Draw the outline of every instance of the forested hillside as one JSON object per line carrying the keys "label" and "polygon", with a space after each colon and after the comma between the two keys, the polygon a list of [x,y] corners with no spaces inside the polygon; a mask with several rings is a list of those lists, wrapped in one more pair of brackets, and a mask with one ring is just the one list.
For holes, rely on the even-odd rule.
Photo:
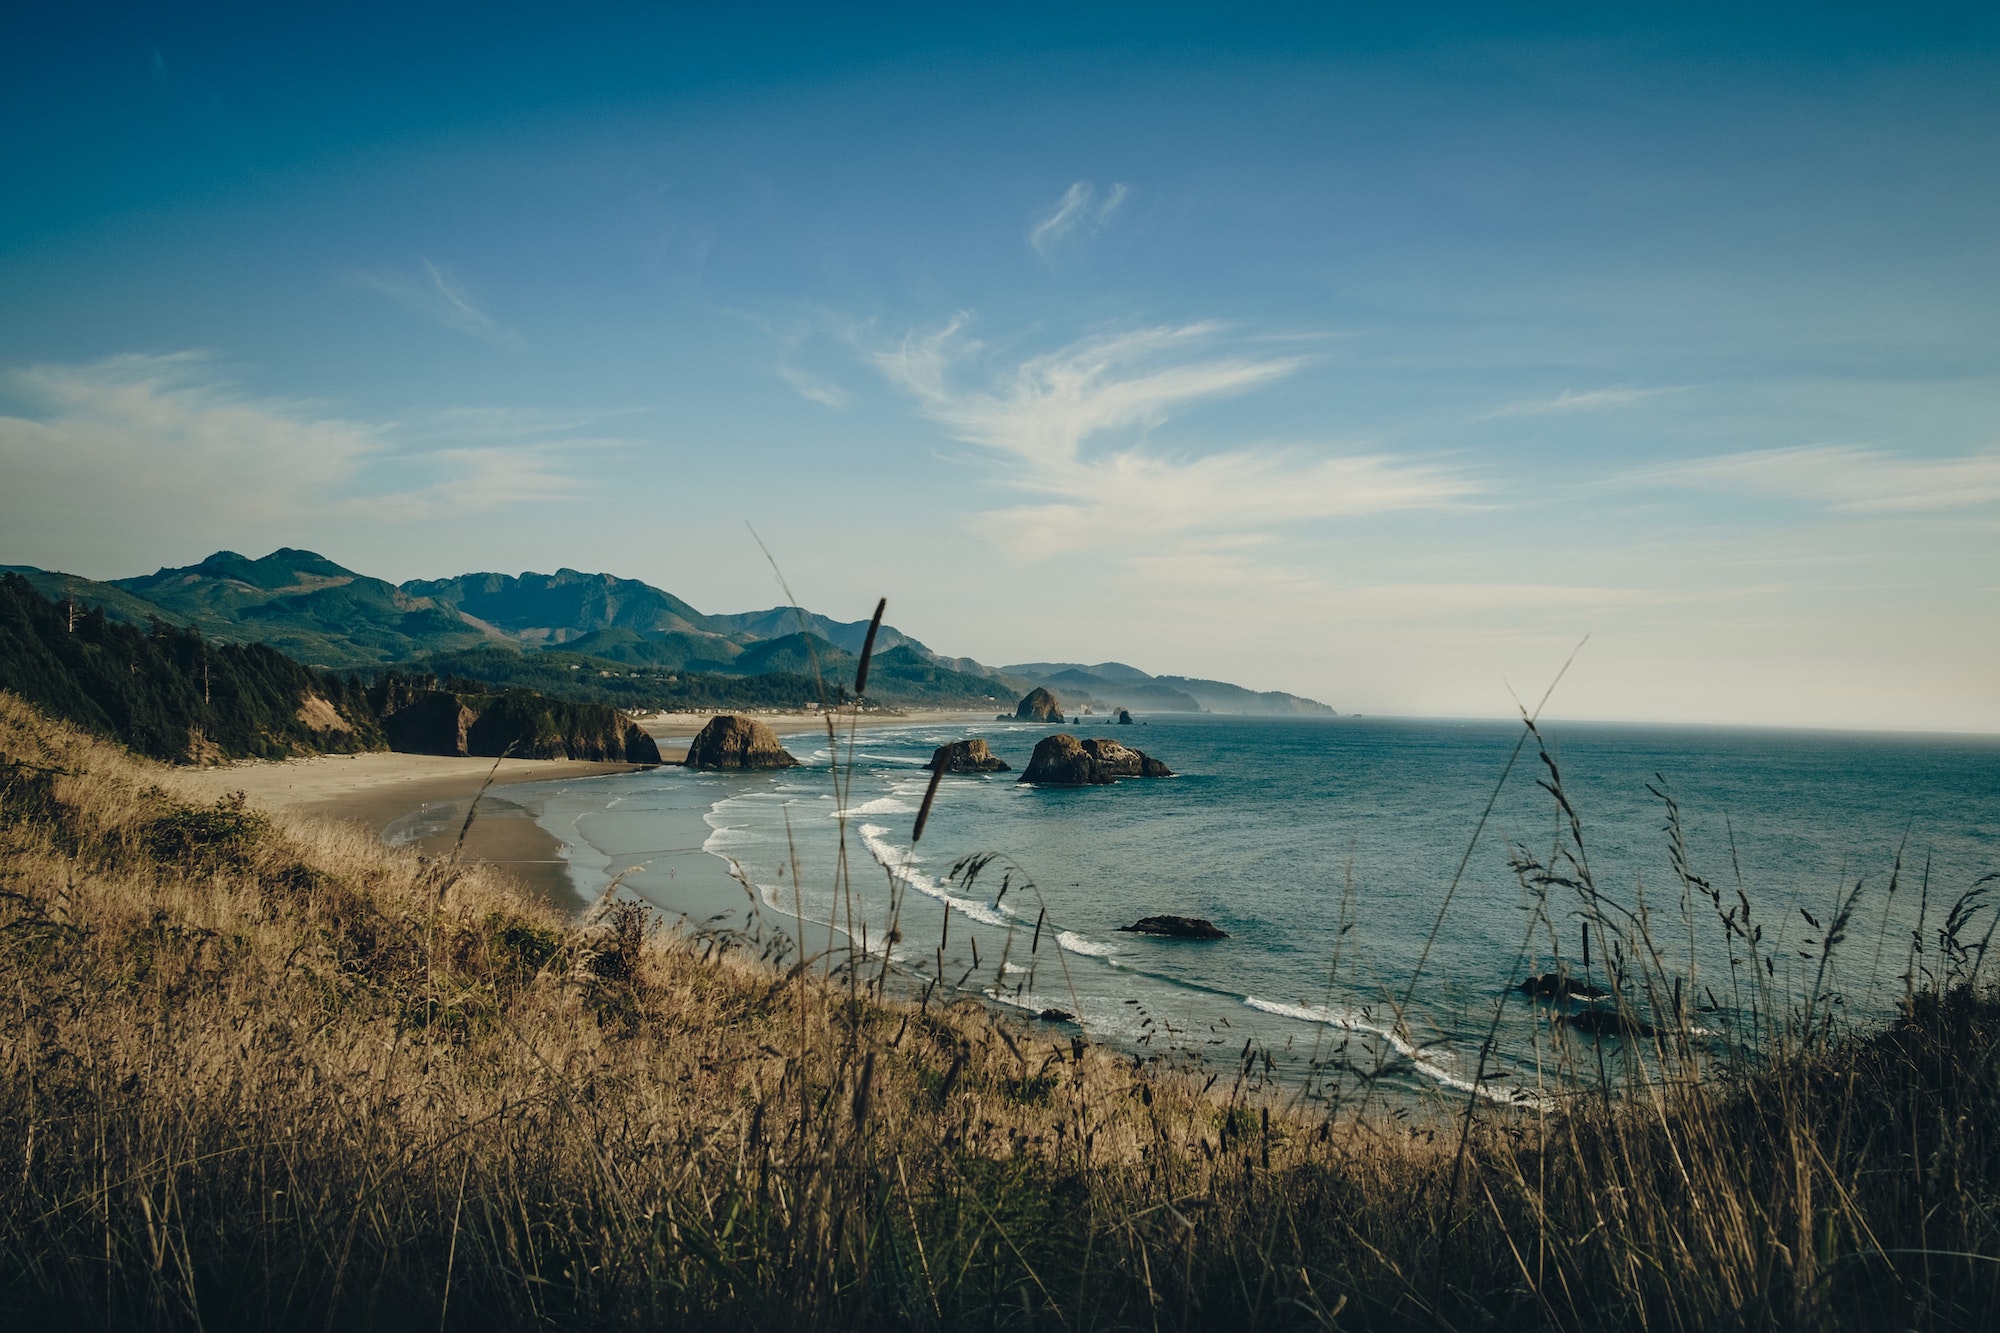
{"label": "forested hillside", "polygon": [[0,575],[0,685],[56,715],[120,741],[149,757],[177,761],[379,749],[387,746],[358,680],[315,671],[262,644],[210,644],[199,631],[157,622],[146,628],[107,618],[100,610],[45,599],[18,574]]}
{"label": "forested hillside", "polygon": [[0,689],[13,692],[51,713],[160,760],[188,762],[386,749],[426,753],[659,762],[657,746],[628,716],[606,702],[547,698],[536,691],[473,680],[387,672],[372,683],[307,667],[262,644],[213,644],[197,630],[155,621],[146,628],[120,621],[75,601],[51,602],[15,573],[0,574]]}

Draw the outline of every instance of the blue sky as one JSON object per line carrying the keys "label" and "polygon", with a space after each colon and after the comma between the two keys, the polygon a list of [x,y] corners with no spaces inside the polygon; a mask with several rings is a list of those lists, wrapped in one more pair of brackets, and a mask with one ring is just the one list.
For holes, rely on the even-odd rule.
{"label": "blue sky", "polygon": [[1008,8],[1001,17],[763,12],[742,20],[651,9],[267,6],[188,13],[97,7],[10,17],[1,44],[0,559],[108,576],[292,543],[388,578],[569,566],[645,578],[715,611],[778,601],[748,519],[814,608],[858,616],[886,592],[895,622],[940,649],[990,660],[1107,660],[1304,692],[1354,712],[1502,715],[1591,635],[1551,709],[1576,717],[2000,731],[2000,24],[1972,9],[1598,15],[1550,6],[1532,20],[1437,8],[1416,21],[1325,9]]}

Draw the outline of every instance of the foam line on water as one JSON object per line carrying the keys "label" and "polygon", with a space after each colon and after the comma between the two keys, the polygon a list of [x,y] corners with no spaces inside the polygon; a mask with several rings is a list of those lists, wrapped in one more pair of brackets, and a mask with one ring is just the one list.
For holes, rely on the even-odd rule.
{"label": "foam line on water", "polygon": [[975,900],[952,894],[933,877],[915,868],[915,858],[909,849],[899,847],[887,840],[890,830],[880,825],[862,824],[858,830],[866,847],[877,862],[921,893],[980,923],[1000,927],[1008,926],[1013,912],[1004,906]]}
{"label": "foam line on water", "polygon": [[1442,1085],[1461,1092],[1474,1093],[1490,1101],[1511,1105],[1521,1104],[1528,1094],[1517,1088],[1498,1088],[1475,1084],[1452,1073],[1427,1057],[1403,1035],[1392,1028],[1371,1022],[1356,1014],[1331,1010],[1319,1005],[1295,1005],[1245,995],[1243,1004],[1267,1014],[1375,1036],[1385,1041],[1421,1073]]}

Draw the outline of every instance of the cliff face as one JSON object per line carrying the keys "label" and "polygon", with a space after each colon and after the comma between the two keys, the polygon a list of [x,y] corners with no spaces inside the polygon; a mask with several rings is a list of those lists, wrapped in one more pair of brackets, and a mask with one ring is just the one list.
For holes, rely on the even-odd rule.
{"label": "cliff face", "polygon": [[782,769],[797,766],[798,761],[782,748],[776,735],[768,725],[750,718],[732,715],[714,717],[691,742],[685,764],[694,768],[736,770]]}
{"label": "cliff face", "polygon": [[426,691],[409,698],[383,717],[382,725],[392,750],[404,753],[443,755],[467,755],[468,730],[477,716],[458,695],[444,691]]}
{"label": "cliff face", "polygon": [[603,705],[565,703],[520,690],[498,695],[463,694],[430,689],[387,701],[383,727],[394,750],[412,753],[642,763],[661,763],[656,742],[626,715]]}

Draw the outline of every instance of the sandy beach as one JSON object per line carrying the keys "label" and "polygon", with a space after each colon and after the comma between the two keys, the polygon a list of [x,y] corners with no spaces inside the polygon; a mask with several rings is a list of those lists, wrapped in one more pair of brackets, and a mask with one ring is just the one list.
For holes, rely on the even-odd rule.
{"label": "sandy beach", "polygon": [[[564,844],[538,823],[532,810],[507,798],[506,788],[517,784],[592,777],[635,771],[640,765],[556,760],[501,759],[481,758],[376,752],[353,755],[324,755],[280,761],[249,761],[168,773],[165,784],[204,804],[241,790],[254,805],[350,821],[379,836],[398,821],[419,813],[436,813],[409,842],[429,854],[447,853],[456,839],[468,803],[492,777],[461,854],[464,858],[506,868],[528,890],[568,911],[578,906],[568,875]],[[664,761],[675,764],[686,756],[686,742],[715,716],[707,713],[661,713],[637,719],[659,743]],[[958,710],[837,714],[843,732],[851,722],[861,728],[988,719],[990,714]],[[783,735],[824,729],[826,719],[818,712],[746,712]]]}
{"label": "sandy beach", "polygon": [[493,759],[375,752],[362,754],[317,756],[280,761],[251,761],[170,773],[166,784],[203,803],[241,790],[253,804],[274,810],[288,810],[358,823],[378,837],[399,818],[437,807],[439,827],[410,841],[428,855],[446,854],[456,840],[467,803],[492,779],[461,853],[465,859],[505,867],[526,889],[568,911],[575,908],[561,842],[539,826],[530,810],[505,798],[505,788],[516,784],[630,772],[640,765],[554,760],[501,760],[497,770]]}

